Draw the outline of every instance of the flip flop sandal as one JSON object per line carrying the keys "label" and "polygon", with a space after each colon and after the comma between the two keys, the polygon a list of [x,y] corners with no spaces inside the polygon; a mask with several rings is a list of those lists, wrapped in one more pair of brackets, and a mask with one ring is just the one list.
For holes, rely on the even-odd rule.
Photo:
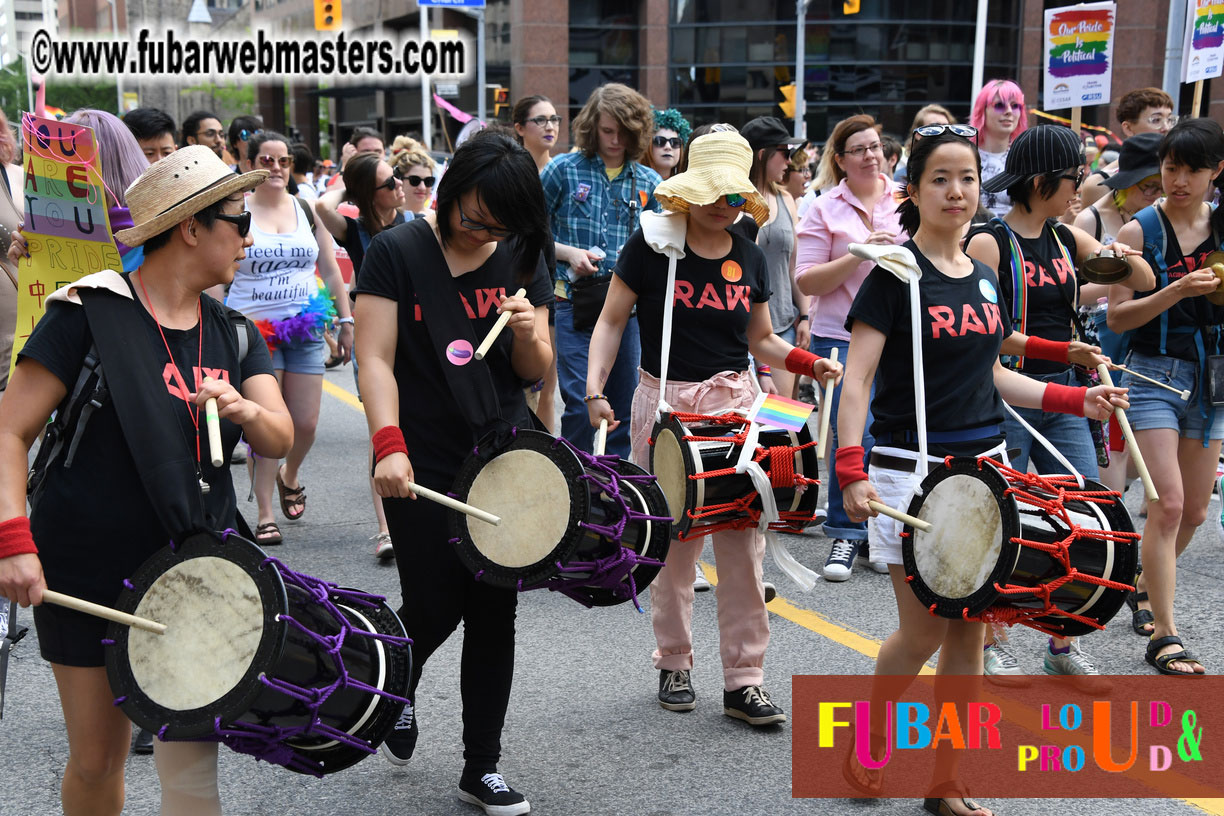
{"label": "flip flop sandal", "polygon": [[[304,516],[306,496],[303,483],[296,488],[290,488],[286,486],[281,477],[281,471],[278,467],[276,478],[276,482],[281,509],[287,519],[295,521]],[[291,507],[300,506],[299,510],[295,513],[291,511]]]}
{"label": "flip flop sandal", "polygon": [[325,368],[330,369],[334,368],[342,364],[343,361],[342,358],[334,356],[330,356],[325,362]]}
{"label": "flip flop sandal", "polygon": [[1132,592],[1126,595],[1126,603],[1132,613],[1132,628],[1136,634],[1149,637],[1153,634],[1153,630],[1148,630],[1143,627],[1154,623],[1154,617],[1151,609],[1140,609],[1137,603],[1148,601],[1149,597],[1147,592],[1140,593]]}
{"label": "flip flop sandal", "polygon": [[[859,792],[872,797],[880,797],[883,789],[883,769],[867,769],[858,762],[854,742],[852,740],[842,767],[842,775],[847,784]],[[860,771],[869,782],[864,783],[855,770]]]}
{"label": "flip flop sandal", "polygon": [[283,543],[283,537],[276,522],[270,522],[257,525],[255,532],[255,543],[258,545],[277,545]]}
{"label": "flip flop sandal", "polygon": [[1146,661],[1158,670],[1161,674],[1185,677],[1205,677],[1206,673],[1189,672],[1170,669],[1169,665],[1174,662],[1185,662],[1203,665],[1198,659],[1184,649],[1168,654],[1158,655],[1159,650],[1169,645],[1183,646],[1180,637],[1173,635],[1152,639],[1148,644],[1145,656]]}
{"label": "flip flop sandal", "polygon": [[923,806],[924,810],[936,816],[957,816],[947,803],[946,798],[960,798],[962,804],[971,814],[984,812],[980,805],[969,798],[970,794],[965,786],[960,781],[952,781],[937,786],[930,792],[932,795],[924,799]]}

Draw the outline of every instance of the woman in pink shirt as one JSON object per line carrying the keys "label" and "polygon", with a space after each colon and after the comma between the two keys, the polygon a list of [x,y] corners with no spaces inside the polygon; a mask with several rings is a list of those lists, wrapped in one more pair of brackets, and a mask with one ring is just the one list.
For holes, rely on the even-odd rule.
{"label": "woman in pink shirt", "polygon": [[[875,264],[848,254],[849,243],[897,244],[905,240],[900,227],[895,192],[901,188],[883,172],[885,165],[879,126],[870,115],[859,114],[838,122],[826,146],[814,188],[829,190],[815,200],[802,217],[797,234],[796,278],[800,290],[810,297],[810,350],[824,357],[837,347],[840,360],[845,360],[850,336],[844,321],[862,282]],[[845,581],[861,548],[866,559],[867,525],[850,521],[845,512],[836,476],[830,469],[826,483],[828,491],[828,517],[823,529],[834,541],[822,573],[827,581]],[[839,385],[832,406],[831,429],[836,427]],[[885,564],[870,564],[878,572],[887,572]],[[865,434],[863,446],[870,453],[871,441]],[[838,445],[833,431],[833,446]]]}

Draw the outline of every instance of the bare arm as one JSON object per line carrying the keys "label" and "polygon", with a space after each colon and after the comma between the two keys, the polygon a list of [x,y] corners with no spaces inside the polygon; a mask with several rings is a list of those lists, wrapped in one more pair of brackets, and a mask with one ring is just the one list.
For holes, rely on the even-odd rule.
{"label": "bare arm", "polygon": [[[339,317],[343,319],[352,317],[351,302],[338,265],[335,258],[333,241],[328,233],[320,231],[316,235],[319,251],[317,266],[319,275],[327,287],[332,297]],[[337,333],[337,352],[342,362],[348,362],[351,357],[354,334],[354,326],[352,322],[340,323]]]}
{"label": "bare arm", "polygon": [[[853,323],[846,364],[849,373],[842,385],[839,404],[838,423],[838,440],[841,447],[861,447],[869,404],[871,388],[882,353],[886,338],[883,333],[860,320]],[[868,479],[841,485],[844,506],[850,518],[860,520],[876,513],[867,504],[880,498]]]}
{"label": "bare arm", "polygon": [[[786,357],[796,348],[773,332],[768,303],[753,303],[747,334],[750,354],[758,361],[786,370]],[[843,367],[841,363],[836,363],[821,357],[813,364],[811,372],[797,372],[807,374],[819,383],[825,382],[829,377],[833,377],[835,382],[840,380]]]}
{"label": "bare arm", "polygon": [[329,190],[315,201],[315,211],[319,220],[330,234],[340,241],[344,241],[347,236],[347,220],[338,213],[338,207],[344,201],[345,190],[342,188]]}
{"label": "bare arm", "polygon": [[525,298],[505,298],[499,308],[499,313],[508,310],[514,312],[506,327],[514,334],[511,355],[511,366],[520,379],[533,381],[541,379],[553,359],[548,327],[548,306],[534,306]]}
{"label": "bare arm", "polygon": [[[398,385],[394,370],[394,361],[398,338],[398,312],[401,304],[389,299],[366,294],[359,296],[356,307],[358,331],[361,335],[361,354],[358,359],[359,385],[371,436],[381,429],[390,426],[398,429],[400,422]],[[398,452],[386,456],[375,464],[374,475],[375,489],[380,497],[415,497],[408,486],[414,477],[409,455]]]}
{"label": "bare arm", "polygon": [[[624,329],[638,298],[637,294],[617,275],[613,275],[605,302],[599,318],[593,330],[588,352],[588,369],[586,381],[587,394],[598,394],[602,393],[611,369],[615,363]],[[605,400],[595,400],[586,403],[592,426],[598,427],[600,419],[608,419],[610,428],[618,427],[620,420],[616,419],[609,403]]]}

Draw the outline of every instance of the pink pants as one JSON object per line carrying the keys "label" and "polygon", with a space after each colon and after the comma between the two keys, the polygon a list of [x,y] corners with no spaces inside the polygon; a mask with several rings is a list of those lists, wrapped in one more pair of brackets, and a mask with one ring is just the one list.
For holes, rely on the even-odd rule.
{"label": "pink pants", "polygon": [[[762,564],[766,540],[754,529],[716,532],[712,535],[718,579],[716,591],[721,654],[725,689],[729,691],[763,683],[763,660],[769,640],[769,623],[762,582]],[[652,656],[655,669],[682,670],[693,668],[692,627],[693,581],[703,539],[683,542],[673,539],[663,568],[651,585],[651,612],[657,647]],[[668,382],[665,396],[674,411],[716,415],[730,409],[750,409],[757,390],[749,374],[724,372],[702,383]],[[646,468],[649,464],[648,439],[652,431],[659,394],[657,378],[639,370],[639,383],[632,402],[631,436],[633,461]]]}

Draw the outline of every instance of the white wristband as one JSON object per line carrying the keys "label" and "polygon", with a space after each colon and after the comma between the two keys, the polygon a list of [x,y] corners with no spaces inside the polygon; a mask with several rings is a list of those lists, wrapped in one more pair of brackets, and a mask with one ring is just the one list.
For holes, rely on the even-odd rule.
{"label": "white wristband", "polygon": [[351,317],[346,317],[338,318],[337,323],[340,324],[355,324],[355,318]]}

